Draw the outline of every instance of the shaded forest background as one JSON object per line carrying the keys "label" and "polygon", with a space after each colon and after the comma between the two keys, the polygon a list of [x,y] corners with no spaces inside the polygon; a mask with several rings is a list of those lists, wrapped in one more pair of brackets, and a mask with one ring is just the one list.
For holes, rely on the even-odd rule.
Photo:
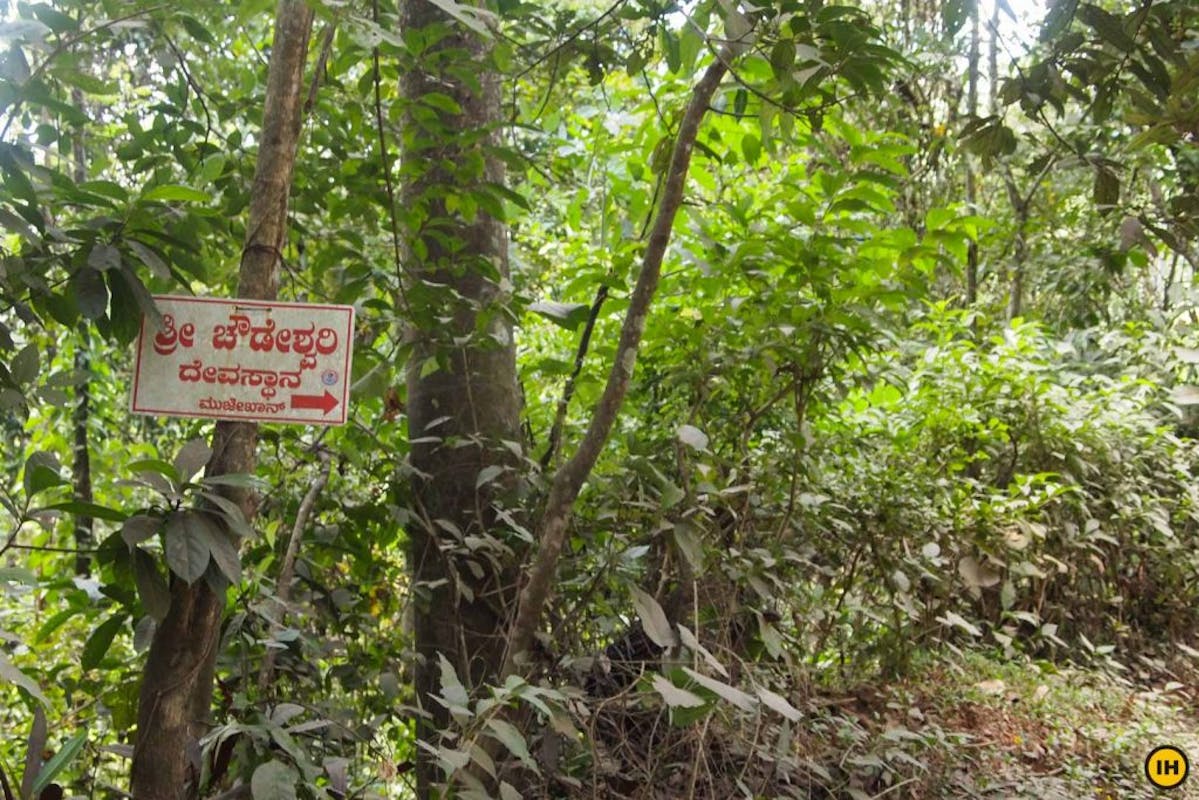
{"label": "shaded forest background", "polygon": [[[0,457],[0,788],[7,800],[69,796],[281,800],[324,797],[982,797],[1125,796],[1140,791],[1144,753],[1194,727],[1198,569],[1196,268],[1199,264],[1199,11],[1188,1],[1052,2],[1045,8],[968,0],[557,3],[342,0],[237,3],[7,2],[0,28]],[[157,294],[239,295],[356,306],[351,422],[338,429],[131,416],[131,345]]]}

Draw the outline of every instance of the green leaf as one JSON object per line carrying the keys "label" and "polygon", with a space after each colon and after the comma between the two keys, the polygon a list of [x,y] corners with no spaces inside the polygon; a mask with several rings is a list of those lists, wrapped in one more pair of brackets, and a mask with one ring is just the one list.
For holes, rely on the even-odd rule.
{"label": "green leaf", "polygon": [[781,715],[786,719],[792,722],[798,722],[802,717],[802,713],[783,697],[767,689],[759,687],[757,693],[763,704]]}
{"label": "green leaf", "polygon": [[491,482],[497,477],[505,471],[505,467],[501,465],[489,465],[480,470],[476,478],[475,487],[477,489]]}
{"label": "green leaf", "polygon": [[246,538],[251,538],[254,534],[253,528],[248,523],[240,506],[227,498],[215,492],[201,491],[200,495],[215,506],[217,513],[226,520],[229,532],[239,537]]}
{"label": "green leaf", "polygon": [[182,482],[188,482],[210,461],[213,451],[204,438],[196,438],[190,440],[181,447],[174,460],[174,468]]}
{"label": "green leaf", "polygon": [[236,543],[226,531],[209,516],[205,515],[208,524],[195,526],[200,535],[205,538],[212,558],[222,573],[235,585],[241,582],[241,569],[240,560]]}
{"label": "green leaf", "polygon": [[222,153],[216,153],[205,158],[201,165],[198,176],[201,183],[206,184],[213,182],[223,173],[228,158]]}
{"label": "green leaf", "polygon": [[35,573],[27,568],[19,567],[0,567],[0,582],[12,582],[27,585],[35,585],[37,582],[37,577]]}
{"label": "green leaf", "polygon": [[165,477],[173,483],[180,483],[180,477],[176,469],[170,464],[160,459],[140,459],[126,464],[126,470],[130,473],[134,474],[142,472],[149,472],[159,474]]}
{"label": "green leaf", "polygon": [[481,36],[490,39],[492,35],[491,28],[498,27],[498,21],[493,13],[482,9],[476,8],[450,0],[430,0],[428,1],[451,17]]}
{"label": "green leaf", "polygon": [[654,674],[652,680],[653,687],[662,697],[668,707],[696,708],[704,705],[705,701],[697,695],[684,689],[677,687],[669,680],[661,674]]}
{"label": "green leaf", "polygon": [[96,320],[102,317],[107,311],[109,298],[108,289],[100,272],[89,266],[83,266],[71,278],[69,284],[81,312],[87,320]]}
{"label": "green leaf", "polygon": [[1111,13],[1094,4],[1083,4],[1077,11],[1078,19],[1086,25],[1094,29],[1101,38],[1122,52],[1131,54],[1136,51],[1137,45],[1127,32],[1121,20]]}
{"label": "green leaf", "polygon": [[133,568],[136,585],[145,611],[159,623],[167,616],[171,601],[169,588],[165,579],[158,569],[154,557],[141,548],[133,548]]}
{"label": "green leaf", "polygon": [[1049,9],[1044,19],[1039,36],[1040,42],[1049,42],[1053,41],[1068,28],[1073,18],[1078,5],[1078,0],[1051,0]]}
{"label": "green leaf", "polygon": [[27,499],[31,499],[36,495],[48,489],[67,484],[59,473],[60,466],[55,455],[45,451],[38,451],[31,454],[25,462],[23,483]]}
{"label": "green leaf", "polygon": [[694,572],[700,575],[704,570],[704,551],[701,541],[694,528],[689,522],[679,521],[673,527],[673,535],[676,545]]}
{"label": "green leaf", "polygon": [[251,778],[251,791],[253,800],[296,800],[297,795],[296,787],[299,777],[293,768],[277,760],[273,760],[258,766],[254,771]]}
{"label": "green leaf", "polygon": [[84,645],[81,658],[81,668],[86,671],[97,667],[107,653],[116,634],[122,627],[126,617],[125,612],[117,612],[94,630]]}
{"label": "green leaf", "polygon": [[129,343],[139,334],[142,316],[147,316],[155,327],[161,326],[161,315],[151,295],[134,271],[125,266],[121,270],[109,273],[109,285],[112,292],[112,305],[109,317],[111,334],[121,343]]}
{"label": "green leaf", "polygon": [[121,529],[121,537],[131,549],[158,533],[162,526],[162,521],[160,517],[144,514],[137,514],[126,519]]}
{"label": "green leaf", "polygon": [[94,503],[76,500],[70,500],[46,506],[46,510],[53,510],[62,511],[79,516],[94,518],[116,523],[124,522],[127,515],[122,511]]}
{"label": "green leaf", "polygon": [[960,30],[972,12],[975,0],[946,0],[941,7],[942,22],[946,40],[952,39]]}
{"label": "green leaf", "polygon": [[19,386],[23,386],[32,382],[37,376],[40,368],[38,347],[35,343],[31,342],[15,355],[9,366],[10,373],[15,383]]}
{"label": "green leaf", "polygon": [[487,720],[487,726],[490,730],[490,734],[500,742],[528,768],[540,775],[539,767],[529,752],[527,743],[523,735],[515,726],[504,720],[493,717]]}
{"label": "green leaf", "polygon": [[39,21],[31,19],[17,19],[0,24],[0,42],[29,42],[33,43],[40,42],[52,31],[49,26]]}
{"label": "green leaf", "polygon": [[794,40],[787,38],[780,38],[772,48],[770,56],[770,63],[777,79],[781,79],[788,74],[796,60],[796,48]]}
{"label": "green leaf", "polygon": [[469,696],[461,682],[457,676],[454,668],[444,654],[438,653],[440,672],[441,696],[450,706],[466,708],[469,704]]}
{"label": "green leaf", "polygon": [[752,696],[730,685],[707,676],[684,666],[683,671],[697,683],[733,705],[745,711],[752,711],[757,705],[757,700]]}
{"label": "green leaf", "polygon": [[575,330],[589,318],[590,308],[586,304],[574,303],[563,303],[551,301],[537,301],[529,304],[528,309],[533,312],[568,330]]}
{"label": "green leaf", "polygon": [[761,141],[758,136],[748,133],[741,137],[741,151],[746,163],[752,166],[757,163],[761,153]]}
{"label": "green leaf", "polygon": [[181,184],[166,184],[153,187],[143,192],[140,199],[144,202],[168,202],[173,201],[206,203],[212,198],[208,193]]}
{"label": "green leaf", "polygon": [[642,624],[643,629],[649,638],[660,647],[669,648],[677,644],[676,634],[664,611],[656,599],[638,587],[630,585],[630,590],[635,608]]}
{"label": "green leaf", "polygon": [[111,244],[105,243],[97,243],[88,254],[87,265],[98,271],[121,268],[121,258],[119,250]]}
{"label": "green leaf", "polygon": [[[48,739],[48,727],[46,718],[43,708],[35,705],[34,715],[29,736],[26,742],[25,762],[21,779],[20,794],[15,797],[33,797],[33,783],[42,764],[44,756],[46,743]],[[16,800],[6,782],[3,787],[6,794],[6,800]]]}
{"label": "green leaf", "polygon": [[745,115],[748,104],[748,91],[743,88],[739,88],[735,93],[733,107],[735,115],[739,118]]}
{"label": "green leaf", "polygon": [[53,8],[46,3],[36,3],[31,9],[34,17],[46,25],[55,33],[60,34],[72,32],[78,30],[78,22],[69,16]]}
{"label": "green leaf", "polygon": [[210,524],[199,511],[192,510],[173,511],[167,518],[165,533],[165,553],[167,564],[174,573],[190,585],[203,576],[210,559],[209,538],[202,531],[205,526]]}
{"label": "green leaf", "polygon": [[48,706],[49,702],[37,683],[22,671],[12,664],[4,650],[0,648],[0,677],[17,686],[24,689],[33,697],[44,705]]}
{"label": "green leaf", "polygon": [[702,451],[706,450],[709,442],[709,437],[697,427],[687,424],[683,424],[677,429],[676,434],[677,438],[683,443],[695,450]]}
{"label": "green leaf", "polygon": [[188,33],[195,39],[200,42],[208,44],[215,44],[216,40],[212,34],[206,27],[193,16],[186,14],[181,14],[177,17]]}
{"label": "green leaf", "polygon": [[143,264],[148,268],[155,277],[165,280],[170,280],[171,274],[169,269],[165,262],[155,250],[140,241],[128,239],[125,244]]}
{"label": "green leaf", "polygon": [[87,742],[88,733],[86,729],[77,733],[62,746],[58,751],[42,768],[33,784],[32,791],[32,797],[39,797],[44,789],[50,785],[54,778],[76,758]]}

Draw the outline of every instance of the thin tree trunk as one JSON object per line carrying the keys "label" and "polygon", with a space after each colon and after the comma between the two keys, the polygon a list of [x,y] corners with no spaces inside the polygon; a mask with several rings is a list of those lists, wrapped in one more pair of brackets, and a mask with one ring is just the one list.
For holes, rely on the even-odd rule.
{"label": "thin tree trunk", "polygon": [[999,32],[1000,8],[998,0],[993,0],[992,14],[990,22],[991,34],[989,40],[988,66],[989,70],[989,112],[997,115],[999,107],[998,66],[998,53],[1000,46]]}
{"label": "thin tree trunk", "polygon": [[[74,499],[89,504],[93,501],[90,459],[89,434],[90,406],[90,374],[89,337],[85,329],[80,329],[75,347],[74,367],[79,378],[75,391],[75,403],[72,413],[72,425],[74,429],[73,458],[73,483]],[[76,518],[74,537],[76,552],[74,570],[77,575],[86,576],[90,574],[91,550],[94,546],[93,517],[79,514]]]}
{"label": "thin tree trunk", "polygon": [[[969,52],[967,114],[972,118],[978,114],[978,93],[980,48],[979,12],[977,2],[974,2],[971,14],[971,38]],[[978,242],[973,238],[968,242],[967,251],[966,276],[966,307],[973,308],[977,301],[978,293]],[[977,201],[976,177],[968,154],[964,154],[966,172],[966,202],[971,214],[978,214]]]}
{"label": "thin tree trunk", "polygon": [[1023,314],[1024,279],[1028,252],[1026,229],[1027,223],[1027,209],[1023,208],[1018,211],[1017,229],[1015,238],[1014,261],[1014,267],[1012,271],[1007,312],[1007,321],[1010,322]]}
{"label": "thin tree trunk", "polygon": [[708,68],[695,86],[679,127],[655,222],[646,246],[642,264],[622,327],[616,357],[603,392],[578,450],[555,474],[537,532],[538,551],[520,594],[518,612],[510,627],[502,674],[504,678],[522,671],[548,599],[565,539],[573,504],[607,440],[628,389],[650,307],[658,285],[662,265],[676,215],[682,203],[692,153],[700,125],[733,57],[731,50],[726,47]]}
{"label": "thin tree trunk", "polygon": [[[134,800],[182,800],[196,797],[199,790],[199,740],[208,728],[214,667],[225,597],[210,584],[220,585],[220,576],[206,577],[191,585],[173,577],[170,610],[153,637],[139,698],[138,729],[131,774],[131,792]],[[266,301],[276,297],[280,256],[286,235],[287,209],[300,126],[304,66],[314,13],[302,0],[280,0],[277,7],[262,129],[239,279],[238,296]],[[254,472],[257,426],[251,423],[219,422],[213,437],[213,455],[206,470],[208,475]],[[253,519],[256,501],[248,490],[228,489],[227,497],[240,505],[247,519]]]}
{"label": "thin tree trunk", "polygon": [[[74,356],[74,366],[78,379],[75,392],[75,403],[72,413],[72,425],[74,430],[73,457],[73,490],[75,499],[90,504],[93,500],[89,439],[90,401],[90,362],[88,329],[85,325],[80,329]],[[74,569],[76,575],[90,575],[91,555],[90,551],[94,544],[94,521],[92,517],[79,514],[76,518],[74,539],[77,550]],[[87,163],[82,130],[73,139],[73,165],[74,179],[77,184],[87,181]],[[73,105],[81,110],[85,104],[82,90],[75,88],[71,92]]]}
{"label": "thin tree trunk", "polygon": [[[419,740],[433,744],[449,722],[448,710],[433,698],[440,692],[440,659],[445,658],[469,690],[495,681],[502,661],[505,625],[514,603],[520,540],[510,533],[515,518],[501,509],[519,505],[509,492],[515,484],[520,431],[520,396],[511,323],[503,307],[507,300],[508,253],[505,223],[481,211],[469,216],[447,207],[447,199],[468,198],[504,181],[503,165],[495,155],[501,118],[499,72],[488,66],[490,43],[424,0],[405,0],[400,5],[400,28],[410,37],[435,26],[449,29],[401,74],[400,87],[405,109],[400,204],[406,213],[401,250],[405,270],[402,302],[410,309],[406,337],[412,347],[407,368],[411,494],[417,517],[408,527],[416,644],[415,689],[418,706],[429,716],[418,719]],[[435,761],[422,749],[418,750],[417,797],[428,797],[440,774]],[[435,105],[420,100],[435,92],[442,100]],[[447,95],[461,111],[444,110]]]}

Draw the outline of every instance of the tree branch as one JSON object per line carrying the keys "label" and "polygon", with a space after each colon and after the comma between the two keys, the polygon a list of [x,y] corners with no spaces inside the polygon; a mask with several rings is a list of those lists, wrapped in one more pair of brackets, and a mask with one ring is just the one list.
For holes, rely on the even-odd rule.
{"label": "tree branch", "polygon": [[[328,452],[321,448],[317,452],[321,465],[320,469],[301,502],[295,518],[285,554],[276,581],[275,598],[279,606],[279,620],[271,626],[273,632],[281,629],[287,613],[287,607],[291,598],[291,586],[303,534],[316,502],[329,480],[331,469],[331,460]],[[258,678],[258,687],[260,692],[265,692],[271,682],[277,651],[269,647],[265,654]]]}
{"label": "tree branch", "polygon": [[571,510],[580,490],[595,464],[610,434],[628,389],[650,306],[658,286],[663,261],[677,213],[682,204],[686,180],[700,124],[716,91],[727,72],[732,53],[727,46],[709,66],[693,90],[678,131],[656,219],[647,244],[640,271],[622,327],[616,358],[590,424],[576,453],[555,474],[538,529],[538,551],[520,595],[517,613],[509,629],[501,680],[519,671],[521,658],[531,645],[548,598],[564,543]]}

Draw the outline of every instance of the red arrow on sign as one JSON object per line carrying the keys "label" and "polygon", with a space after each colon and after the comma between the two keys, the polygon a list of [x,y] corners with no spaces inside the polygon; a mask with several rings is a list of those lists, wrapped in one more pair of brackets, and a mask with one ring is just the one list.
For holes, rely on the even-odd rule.
{"label": "red arrow on sign", "polygon": [[321,409],[326,415],[338,405],[338,400],[327,389],[322,396],[316,395],[291,395],[290,402],[292,409]]}

